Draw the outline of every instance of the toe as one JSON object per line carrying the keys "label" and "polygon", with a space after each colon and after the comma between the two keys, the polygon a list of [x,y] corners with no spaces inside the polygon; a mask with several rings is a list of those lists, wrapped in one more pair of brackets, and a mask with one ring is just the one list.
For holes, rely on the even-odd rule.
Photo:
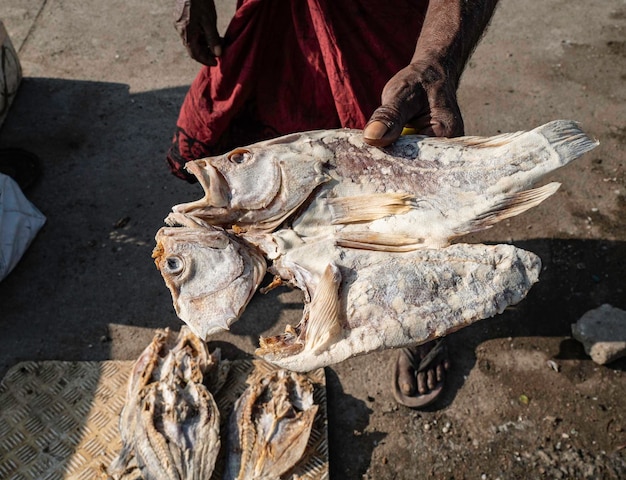
{"label": "toe", "polygon": [[427,385],[429,390],[433,390],[436,386],[437,382],[436,377],[436,370],[435,368],[431,368],[426,371],[427,381]]}
{"label": "toe", "polygon": [[417,379],[417,387],[418,391],[421,395],[426,394],[429,390],[428,386],[427,385],[427,379],[426,372],[419,372],[416,377]]}
{"label": "toe", "polygon": [[397,378],[398,386],[403,394],[409,396],[414,395],[417,390],[417,385],[415,375],[415,370],[408,357],[400,352],[397,362],[398,369]]}

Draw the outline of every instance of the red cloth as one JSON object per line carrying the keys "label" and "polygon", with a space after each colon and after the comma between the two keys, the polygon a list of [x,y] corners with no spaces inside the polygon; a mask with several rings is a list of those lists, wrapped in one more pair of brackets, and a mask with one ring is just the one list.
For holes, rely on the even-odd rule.
{"label": "red cloth", "polygon": [[181,109],[172,145],[167,159],[173,174],[192,181],[182,167],[188,161],[225,152],[233,148],[269,138],[298,131],[341,127],[362,128],[379,104],[383,87],[394,74],[409,63],[420,31],[427,2],[403,0],[242,0],[224,36],[224,52],[216,67],[203,67],[190,87]]}

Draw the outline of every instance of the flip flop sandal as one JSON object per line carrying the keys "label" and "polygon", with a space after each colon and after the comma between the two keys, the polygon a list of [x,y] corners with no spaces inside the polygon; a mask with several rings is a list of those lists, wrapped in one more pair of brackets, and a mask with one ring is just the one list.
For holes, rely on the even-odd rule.
{"label": "flip flop sandal", "polygon": [[31,186],[41,176],[41,160],[34,154],[25,150],[17,148],[2,148],[0,151],[0,172],[10,177],[24,190]]}
{"label": "flip flop sandal", "polygon": [[[433,343],[433,347],[423,358],[419,359],[419,353],[415,347],[403,348],[398,353],[399,358],[395,361],[392,379],[393,381],[393,391],[394,397],[398,403],[411,408],[422,408],[434,402],[442,393],[445,382],[445,375],[435,386],[431,391],[425,394],[420,394],[417,392],[413,395],[407,395],[403,393],[398,384],[400,356],[407,360],[416,373],[424,371],[444,362],[448,359],[447,354],[447,349],[443,339],[440,339],[435,342],[428,342]],[[428,343],[417,347],[418,348],[428,345]]]}

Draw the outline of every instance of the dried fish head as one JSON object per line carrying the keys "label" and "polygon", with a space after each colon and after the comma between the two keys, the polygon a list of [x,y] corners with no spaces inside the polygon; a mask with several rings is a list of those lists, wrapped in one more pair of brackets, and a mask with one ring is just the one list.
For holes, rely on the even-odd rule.
{"label": "dried fish head", "polygon": [[249,380],[249,386],[235,404],[233,412],[229,420],[227,469],[224,479],[246,479],[265,480],[276,479],[294,467],[302,457],[305,452],[318,407],[314,402],[314,386],[306,376],[284,370],[273,370]]}
{"label": "dried fish head", "polygon": [[173,212],[190,214],[203,219],[212,224],[227,227],[235,225],[245,229],[259,229],[270,230],[278,225],[309,197],[312,191],[320,184],[328,180],[327,176],[322,173],[322,164],[328,153],[323,147],[313,145],[310,141],[301,140],[302,135],[295,134],[290,136],[258,143],[242,148],[238,148],[223,155],[201,159],[187,163],[186,167],[189,172],[196,176],[205,193],[204,198],[195,202],[173,206]]}
{"label": "dried fish head", "polygon": [[266,260],[253,248],[220,229],[199,227],[164,227],[157,232],[153,257],[171,293],[176,314],[204,341],[215,332],[228,329],[231,323],[237,319],[254,294],[266,271]]}

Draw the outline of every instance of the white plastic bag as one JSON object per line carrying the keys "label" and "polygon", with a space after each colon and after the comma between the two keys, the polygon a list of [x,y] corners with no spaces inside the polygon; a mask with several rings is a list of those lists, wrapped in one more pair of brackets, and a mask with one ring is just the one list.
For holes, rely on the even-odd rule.
{"label": "white plastic bag", "polygon": [[4,279],[14,268],[47,219],[24,195],[17,183],[9,176],[0,173],[0,280]]}

